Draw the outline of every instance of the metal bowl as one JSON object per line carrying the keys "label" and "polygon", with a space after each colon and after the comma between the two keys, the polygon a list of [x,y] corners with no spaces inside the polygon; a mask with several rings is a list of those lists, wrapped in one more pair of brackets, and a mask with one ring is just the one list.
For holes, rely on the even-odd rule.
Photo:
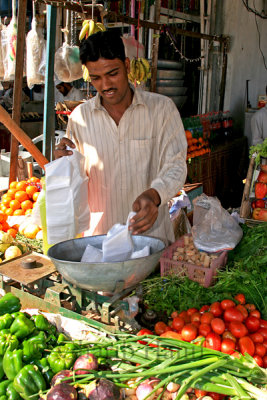
{"label": "metal bowl", "polygon": [[57,270],[64,278],[68,282],[80,288],[88,290],[118,293],[125,289],[135,286],[153,272],[159,262],[160,256],[165,247],[164,242],[159,239],[147,236],[136,235],[132,236],[134,244],[135,250],[143,249],[146,245],[150,246],[150,256],[128,260],[124,262],[104,263],[81,263],[80,261],[87,245],[88,244],[101,249],[103,240],[106,235],[93,236],[64,241],[52,246],[48,251],[48,255],[54,264]]}

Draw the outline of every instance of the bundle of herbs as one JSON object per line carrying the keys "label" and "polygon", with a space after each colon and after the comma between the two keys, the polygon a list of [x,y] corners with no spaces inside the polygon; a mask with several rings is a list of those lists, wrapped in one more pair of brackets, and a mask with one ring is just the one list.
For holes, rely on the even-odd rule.
{"label": "bundle of herbs", "polygon": [[191,281],[186,277],[180,277],[173,275],[162,277],[156,275],[142,282],[144,295],[144,304],[149,308],[161,314],[164,313],[169,316],[175,310],[180,311],[193,307],[198,308],[205,304],[210,304],[216,301],[220,301],[226,298],[233,299],[238,292],[244,293],[248,303],[253,303],[260,311],[263,318],[267,319],[267,272],[266,268],[267,262],[267,224],[261,224],[257,226],[251,227],[242,225],[244,235],[237,247],[229,253],[227,266],[222,270],[218,271],[215,284],[209,288],[204,288],[196,282]]}

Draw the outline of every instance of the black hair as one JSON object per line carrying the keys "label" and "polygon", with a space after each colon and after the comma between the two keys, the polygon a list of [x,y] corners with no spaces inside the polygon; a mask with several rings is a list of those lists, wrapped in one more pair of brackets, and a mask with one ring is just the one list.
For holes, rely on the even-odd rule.
{"label": "black hair", "polygon": [[90,36],[82,41],[80,45],[80,57],[81,63],[85,65],[89,61],[96,61],[100,58],[111,59],[117,58],[124,62],[126,57],[124,45],[121,37],[119,33],[111,31],[100,31]]}

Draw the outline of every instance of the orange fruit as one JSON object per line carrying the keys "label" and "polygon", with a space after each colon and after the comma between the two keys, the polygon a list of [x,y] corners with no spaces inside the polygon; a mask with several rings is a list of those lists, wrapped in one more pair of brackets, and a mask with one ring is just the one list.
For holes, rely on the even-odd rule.
{"label": "orange fruit", "polygon": [[16,200],[11,200],[10,203],[10,208],[14,210],[14,211],[21,208],[21,204],[18,200],[14,199]]}
{"label": "orange fruit", "polygon": [[7,216],[12,216],[13,214],[13,209],[11,208],[7,208],[7,210],[5,212]]}
{"label": "orange fruit", "polygon": [[4,232],[8,232],[7,231],[10,227],[8,223],[7,222],[3,222],[2,224],[2,228]]}
{"label": "orange fruit", "polygon": [[28,185],[29,184],[25,181],[21,181],[17,183],[16,188],[18,190],[25,191],[25,190]]}
{"label": "orange fruit", "polygon": [[40,229],[39,229],[38,225],[34,224],[30,223],[32,224],[29,224],[24,228],[23,233],[27,238],[31,239],[35,239],[36,236]]}
{"label": "orange fruit", "polygon": [[17,181],[13,181],[9,184],[9,188],[12,189],[16,189],[16,186],[18,182]]}
{"label": "orange fruit", "polygon": [[9,228],[7,231],[7,233],[8,233],[14,238],[15,238],[17,234],[17,230],[13,228]]}
{"label": "orange fruit", "polygon": [[32,209],[33,205],[33,204],[30,200],[26,200],[22,202],[21,205],[21,209],[23,209],[25,211],[29,209]]}
{"label": "orange fruit", "polygon": [[2,212],[5,212],[7,208],[4,204],[1,203],[0,207]]}
{"label": "orange fruit", "polygon": [[7,215],[5,213],[1,212],[0,213],[0,223],[5,222],[6,222],[7,218]]}
{"label": "orange fruit", "polygon": [[13,215],[16,216],[21,215],[25,215],[25,211],[21,209],[16,209],[15,211],[14,209]]}
{"label": "orange fruit", "polygon": [[7,192],[7,193],[13,200],[15,198],[15,194],[17,190],[15,189],[9,189]]}
{"label": "orange fruit", "polygon": [[29,179],[28,181],[32,183],[39,183],[40,181],[40,179],[34,176],[30,178]]}
{"label": "orange fruit", "polygon": [[10,202],[11,200],[12,202],[12,198],[9,196],[5,196],[5,194],[2,198],[2,204],[4,204],[8,209]]}
{"label": "orange fruit", "polygon": [[13,227],[12,228],[16,230],[17,232],[19,229],[20,224],[19,226],[19,224],[15,224],[11,226]]}
{"label": "orange fruit", "polygon": [[38,197],[40,194],[40,192],[35,192],[32,197],[33,201],[35,201],[36,202],[38,198]]}
{"label": "orange fruit", "polygon": [[3,227],[1,223],[0,224],[0,231],[4,230],[3,229]]}
{"label": "orange fruit", "polygon": [[20,191],[22,190],[18,191],[17,191],[15,195],[15,199],[19,201],[21,203],[26,200],[29,200],[29,197],[25,191]]}
{"label": "orange fruit", "polygon": [[34,194],[34,193],[38,192],[38,188],[35,186],[30,185],[28,186],[27,186],[26,190],[25,190],[29,197],[32,198]]}
{"label": "orange fruit", "polygon": [[30,215],[32,213],[32,209],[28,209],[25,211],[25,215]]}

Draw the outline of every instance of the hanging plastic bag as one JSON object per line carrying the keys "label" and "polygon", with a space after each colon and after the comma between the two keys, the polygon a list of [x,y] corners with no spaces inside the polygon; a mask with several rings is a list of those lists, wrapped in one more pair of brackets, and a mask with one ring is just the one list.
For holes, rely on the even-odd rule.
{"label": "hanging plastic bag", "polygon": [[42,61],[43,57],[43,53],[45,52],[45,41],[43,36],[39,30],[37,30],[37,22],[35,16],[35,12],[34,1],[33,4],[33,16],[31,28],[32,28],[28,33],[26,39],[26,67],[27,85],[31,90],[35,84],[45,84],[45,75],[39,72],[40,70],[40,65]]}
{"label": "hanging plastic bag", "polygon": [[192,233],[193,240],[196,247],[201,250],[208,252],[216,252],[226,250],[232,250],[238,244],[242,237],[243,233],[241,228],[236,221],[221,205],[220,201],[215,197],[210,197],[204,194],[202,194],[193,201],[194,205],[194,209]]}
{"label": "hanging plastic bag", "polygon": [[9,25],[5,29],[1,31],[2,50],[4,69],[4,81],[14,80],[15,76],[15,63],[16,57],[17,35],[17,16],[13,15]]}
{"label": "hanging plastic bag", "polygon": [[2,36],[1,32],[7,28],[2,24],[1,19],[0,17],[0,79],[1,81],[4,80],[4,66],[3,59],[2,42]]}
{"label": "hanging plastic bag", "polygon": [[66,20],[67,18],[66,27],[61,31],[64,32],[64,42],[62,46],[56,52],[55,56],[55,60],[54,71],[60,81],[65,82],[71,82],[79,79],[83,77],[82,65],[80,61],[79,54],[79,46],[70,46],[68,38],[69,30],[68,32],[69,16],[69,12],[67,9]]}
{"label": "hanging plastic bag", "polygon": [[145,49],[144,45],[137,41],[133,36],[129,36],[128,34],[124,34],[122,39],[125,47],[125,51],[126,57],[128,57],[130,60],[134,58],[139,57],[141,58],[145,57]]}
{"label": "hanging plastic bag", "polygon": [[85,172],[84,164],[85,162],[85,157],[74,149],[72,156],[66,156],[51,162],[45,166],[46,184],[46,210],[50,211],[46,213],[47,237],[48,244],[54,244],[65,240],[72,239],[89,228],[90,218],[90,214],[88,202],[88,178]]}

